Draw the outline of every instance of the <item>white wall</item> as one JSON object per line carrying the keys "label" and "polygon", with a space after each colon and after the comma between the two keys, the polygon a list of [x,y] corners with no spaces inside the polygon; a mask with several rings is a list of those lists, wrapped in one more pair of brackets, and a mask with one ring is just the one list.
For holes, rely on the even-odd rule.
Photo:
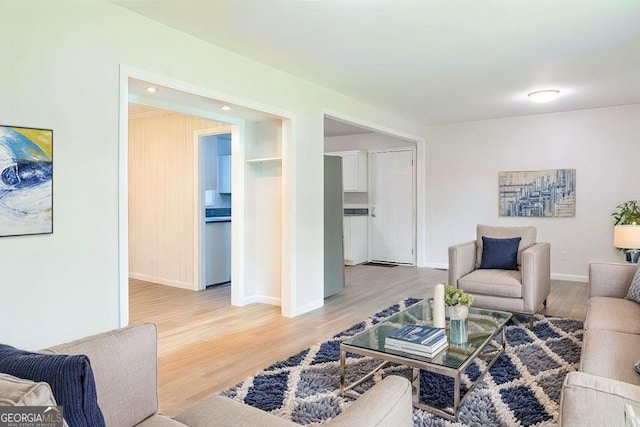
{"label": "white wall", "polygon": [[324,110],[329,109],[411,135],[424,136],[424,127],[205,42],[102,0],[35,0],[27,2],[3,1],[0,54],[6,63],[0,70],[0,116],[3,124],[49,128],[54,130],[54,203],[54,231],[52,235],[0,238],[0,268],[2,272],[0,287],[0,324],[13,326],[0,331],[0,341],[29,348],[36,348],[116,327],[119,323],[118,252],[118,205],[119,69],[123,65],[154,73],[239,100],[243,99],[293,112],[295,119],[289,151],[291,196],[286,200],[292,228],[285,233],[292,256],[283,281],[291,284],[292,314],[323,304],[322,158]]}
{"label": "white wall", "polygon": [[[447,246],[475,239],[475,227],[478,223],[503,226],[522,225],[533,225],[537,227],[539,241],[551,242],[551,270],[554,278],[586,280],[589,262],[598,260],[621,261],[621,257],[613,247],[613,224],[610,214],[620,202],[640,198],[637,182],[638,160],[640,156],[640,105],[624,106],[434,126],[427,129],[428,164],[427,169],[427,233],[429,266],[447,266]],[[559,168],[576,169],[576,216],[569,218],[510,218],[498,216],[498,171],[554,169]],[[568,253],[568,261],[559,261],[562,250]]]}

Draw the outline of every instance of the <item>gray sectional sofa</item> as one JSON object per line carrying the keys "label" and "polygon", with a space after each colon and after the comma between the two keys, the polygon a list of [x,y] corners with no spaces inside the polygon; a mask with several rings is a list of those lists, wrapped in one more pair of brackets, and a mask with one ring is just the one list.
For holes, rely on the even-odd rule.
{"label": "gray sectional sofa", "polygon": [[565,426],[625,426],[625,404],[630,403],[640,407],[640,374],[635,371],[634,366],[640,359],[640,304],[625,298],[638,266],[634,264],[608,263],[591,263],[589,271],[589,297],[581,360],[579,372],[569,373],[564,381],[560,406],[560,425]]}
{"label": "gray sectional sofa", "polygon": [[[198,426],[294,426],[298,425],[271,414],[237,402],[225,397],[217,396],[200,402],[172,419],[158,413],[157,378],[157,329],[152,323],[127,327],[88,337],[40,351],[46,353],[83,354],[88,356],[94,376],[99,406],[107,427],[141,426],[145,427]],[[411,385],[407,379],[397,376],[389,376],[368,391],[326,425],[335,426],[409,426],[413,424],[412,418]],[[47,396],[51,391],[46,383],[31,383],[0,376],[0,405],[51,404]]]}

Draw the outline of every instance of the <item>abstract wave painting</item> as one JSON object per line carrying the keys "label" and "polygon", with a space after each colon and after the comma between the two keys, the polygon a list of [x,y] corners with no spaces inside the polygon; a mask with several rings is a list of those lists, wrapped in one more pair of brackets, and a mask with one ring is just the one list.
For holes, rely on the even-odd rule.
{"label": "abstract wave painting", "polygon": [[0,126],[0,237],[21,235],[53,233],[52,186],[52,156],[53,130],[17,127]]}

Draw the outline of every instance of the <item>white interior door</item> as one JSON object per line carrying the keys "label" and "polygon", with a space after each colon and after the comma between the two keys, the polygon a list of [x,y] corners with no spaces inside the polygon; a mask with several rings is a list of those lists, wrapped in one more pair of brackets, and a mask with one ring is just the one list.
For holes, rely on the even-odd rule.
{"label": "white interior door", "polygon": [[410,264],[414,264],[414,205],[414,195],[413,150],[401,151],[370,152],[370,180],[371,186],[369,194],[370,214],[370,233],[371,239],[370,253],[372,261],[379,261]]}

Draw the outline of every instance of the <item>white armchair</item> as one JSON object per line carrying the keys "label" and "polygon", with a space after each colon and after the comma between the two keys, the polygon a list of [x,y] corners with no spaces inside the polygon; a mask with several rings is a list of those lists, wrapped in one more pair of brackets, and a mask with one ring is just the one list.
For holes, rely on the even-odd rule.
{"label": "white armchair", "polygon": [[[449,284],[459,288],[474,296],[474,306],[519,313],[529,314],[531,323],[535,313],[546,301],[550,291],[550,243],[536,243],[536,227],[497,227],[477,225],[477,240],[449,247]],[[495,239],[521,238],[517,250],[517,268],[512,270],[505,269],[481,268],[483,251],[483,236]]]}

